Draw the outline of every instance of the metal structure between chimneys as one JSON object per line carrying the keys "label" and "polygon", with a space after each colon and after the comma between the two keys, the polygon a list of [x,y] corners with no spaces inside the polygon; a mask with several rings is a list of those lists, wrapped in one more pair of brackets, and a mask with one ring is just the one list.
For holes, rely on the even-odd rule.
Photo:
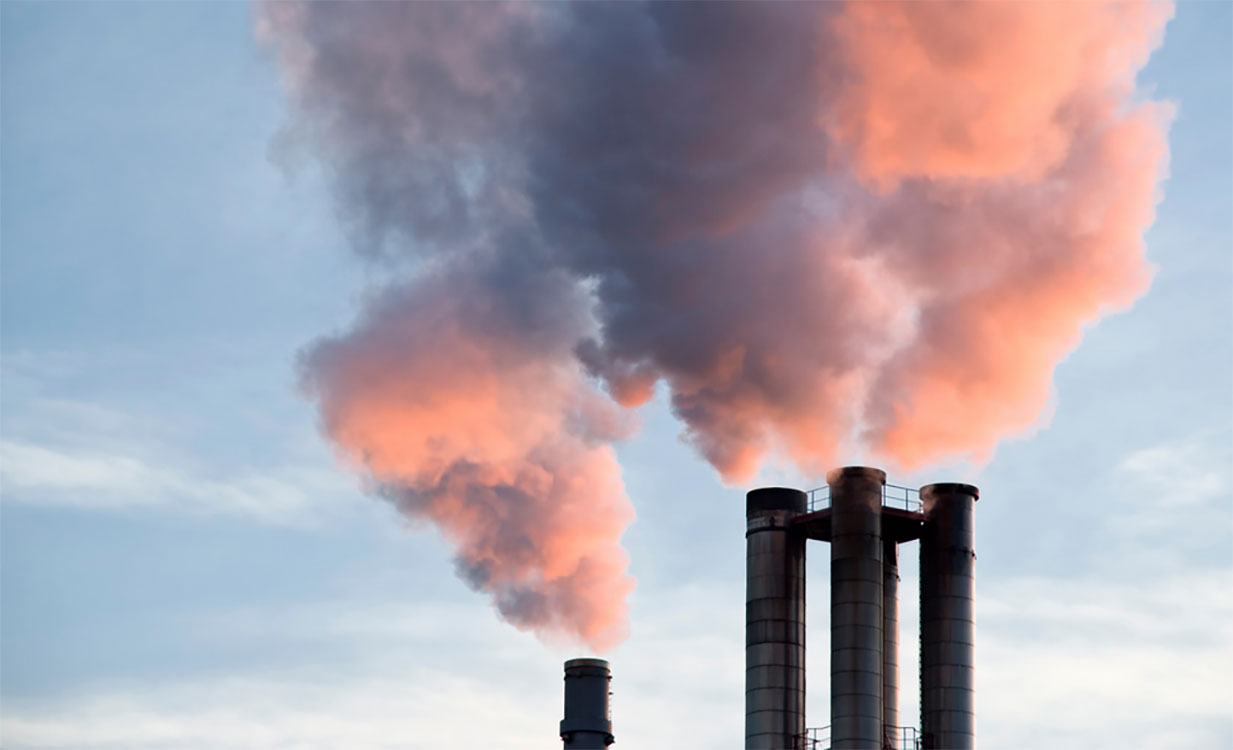
{"label": "metal structure between chimneys", "polygon": [[[829,472],[826,488],[808,493],[796,489],[769,487],[747,493],[746,703],[745,744],[746,750],[971,750],[975,746],[973,672],[973,511],[979,490],[969,484],[930,484],[916,491],[887,484],[884,471],[865,467],[848,467]],[[831,544],[831,725],[821,730],[805,727],[805,545],[810,538]],[[921,652],[920,657],[921,731],[899,726],[898,611],[898,544],[920,539]]]}

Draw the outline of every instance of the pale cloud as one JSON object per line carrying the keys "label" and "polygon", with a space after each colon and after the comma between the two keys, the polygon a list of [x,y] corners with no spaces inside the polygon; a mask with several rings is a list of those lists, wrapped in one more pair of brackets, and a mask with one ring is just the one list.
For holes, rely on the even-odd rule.
{"label": "pale cloud", "polygon": [[[0,474],[7,485],[25,488],[69,489],[98,489],[122,492],[135,493],[161,481],[156,472],[139,461],[128,457],[102,454],[88,455],[72,455],[33,445],[9,441],[0,441]],[[130,500],[139,502],[147,498],[134,494]]]}
{"label": "pale cloud", "polygon": [[[510,694],[538,696],[533,707],[522,709],[538,715],[535,732],[543,745],[551,743],[561,708],[561,663],[583,653],[568,645],[544,646],[527,633],[520,633],[493,618],[484,602],[470,598],[459,602],[431,601],[421,598],[407,601],[342,599],[304,603],[276,609],[252,607],[212,613],[177,622],[177,628],[218,638],[252,642],[297,639],[323,651],[347,643],[353,660],[334,673],[355,670],[384,675],[427,667],[457,674],[469,674]],[[684,584],[647,597],[640,593],[633,602],[639,625],[628,642],[610,656],[614,672],[613,713],[623,747],[723,747],[743,733],[741,711],[716,711],[717,707],[740,704],[744,689],[744,580],[722,587]],[[468,748],[474,745],[459,741],[441,748]],[[448,712],[433,720],[447,721]]]}
{"label": "pale cloud", "polygon": [[[561,660],[583,654],[543,645],[499,622],[484,602],[472,596],[447,603],[415,590],[402,599],[344,598],[186,614],[171,625],[194,643],[257,645],[295,640],[309,653],[332,653],[329,663],[306,657],[293,671],[268,672],[259,664],[219,676],[179,673],[163,681],[65,690],[45,699],[5,699],[0,745],[17,750],[165,750],[463,749],[494,744],[511,750],[555,745],[561,706]],[[1119,554],[1063,576],[1001,577],[978,574],[977,629],[978,730],[983,748],[1219,748],[1233,741],[1233,573],[1226,564],[1195,565],[1187,556],[1196,544],[1226,545],[1230,537],[1228,495],[1233,483],[1224,443],[1202,435],[1135,450],[1106,479],[1112,504],[1090,529],[1064,531],[1072,542],[1101,534]],[[308,523],[325,518],[335,497],[358,509],[382,506],[357,499],[349,477],[328,469],[279,468],[260,474],[202,475],[168,449],[140,439],[92,443],[91,435],[140,433],[125,415],[76,404],[49,404],[41,413],[62,415],[55,425],[94,424],[74,441],[26,430],[0,441],[0,476],[5,502],[51,503],[81,507],[231,515],[272,523]],[[635,627],[630,641],[612,654],[614,719],[619,746],[668,749],[736,747],[741,736],[743,679],[743,580],[712,584],[684,582],[641,589],[632,600]],[[809,725],[828,724],[826,565],[811,572]],[[917,595],[909,548],[901,586],[901,710],[904,724],[917,724],[916,663]],[[743,555],[739,533],[719,547],[708,543],[700,554]]]}
{"label": "pale cloud", "polygon": [[[1222,569],[1151,577],[1106,575],[1107,571],[1075,570],[1072,576],[998,577],[977,570],[976,613],[977,732],[982,749],[1017,750],[1024,748],[1152,750],[1163,748],[1209,749],[1229,747],[1233,736],[1233,571]],[[901,716],[903,723],[919,726],[917,638],[919,613],[914,564],[901,568],[900,611]],[[827,635],[826,585],[813,584],[810,664],[810,724],[825,724],[828,708],[825,696],[828,664],[824,659]]]}
{"label": "pale cloud", "polygon": [[1136,645],[1219,645],[1233,654],[1233,572],[1226,570],[1195,571],[1186,576],[1136,580],[1119,580],[1086,576],[1069,579],[1047,578],[1015,578],[996,581],[996,585],[983,586],[977,605],[980,623],[996,632],[1027,631],[1054,644],[1098,639]]}
{"label": "pale cloud", "polygon": [[[358,643],[374,649],[390,648],[402,652],[416,644],[431,648],[432,644],[454,639],[486,643],[488,649],[503,643],[502,636],[509,630],[495,619],[476,612],[478,602],[469,599],[465,602],[366,600],[356,598],[294,603],[274,610],[266,607],[243,607],[187,616],[176,625],[184,629],[207,634],[212,638],[230,640],[295,639]],[[508,638],[519,640],[517,634],[509,633]]]}
{"label": "pale cloud", "polygon": [[[498,623],[480,600],[446,602],[418,599],[338,599],[210,613],[175,624],[184,631],[234,641],[308,639],[306,653],[347,650],[343,662],[301,663],[296,669],[268,672],[259,663],[223,678],[178,676],[173,681],[5,703],[2,746],[15,750],[162,749],[329,750],[466,750],[484,745],[512,749],[554,747],[561,708],[561,662],[580,653],[539,645],[533,637]],[[1111,583],[1090,577],[985,580],[978,601],[978,728],[983,748],[1214,748],[1226,746],[1233,689],[1233,592],[1224,572],[1187,579]],[[738,747],[741,734],[744,666],[742,581],[715,586],[688,584],[639,593],[633,602],[637,626],[629,642],[613,653],[613,715],[619,746],[670,750]],[[810,725],[827,724],[827,586],[819,580],[811,598]],[[901,642],[904,723],[916,724],[915,587],[904,585]]]}
{"label": "pale cloud", "polygon": [[256,676],[219,679],[100,694],[71,705],[7,710],[2,729],[4,747],[14,750],[85,748],[104,750],[187,750],[199,748],[249,750],[393,750],[436,750],[496,745],[511,750],[542,748],[553,734],[553,726],[533,726],[534,704],[547,699],[556,682],[537,695],[511,691],[500,685],[434,670],[412,669],[400,679],[363,679],[351,682],[325,679]]}
{"label": "pale cloud", "polygon": [[[499,623],[482,602],[370,601],[341,599],[304,603],[290,607],[246,608],[177,621],[177,629],[231,640],[314,639],[322,650],[343,645],[352,652],[349,662],[302,664],[292,670],[264,671],[259,663],[225,677],[175,678],[163,684],[114,685],[47,698],[4,701],[0,743],[6,750],[341,750],[468,750],[479,747],[525,750],[556,746],[562,707],[562,662],[580,652],[542,646],[534,638]],[[743,656],[743,593],[739,584],[723,590],[688,585],[643,602],[645,627],[613,655],[613,713],[618,742],[624,747],[704,749],[735,746],[742,730]]]}
{"label": "pale cloud", "polygon": [[1092,517],[1090,526],[1060,530],[1066,544],[1085,545],[1097,538],[1104,553],[1053,576],[978,578],[977,628],[978,733],[985,748],[1221,748],[1233,744],[1233,570],[1228,563],[1233,535],[1230,513],[1231,468],[1228,431],[1217,434],[1202,433],[1128,452],[1104,482],[1104,512]]}
{"label": "pale cloud", "polygon": [[7,436],[19,435],[42,442],[50,442],[60,445],[84,447],[105,439],[108,445],[126,446],[153,441],[166,441],[179,437],[174,421],[117,409],[95,402],[66,398],[38,397],[22,402],[15,408],[6,409],[4,431]]}
{"label": "pale cloud", "polygon": [[1138,487],[1146,500],[1153,504],[1169,507],[1179,507],[1200,505],[1212,499],[1227,499],[1233,484],[1233,468],[1230,464],[1230,435],[1198,435],[1182,440],[1144,448],[1127,455],[1118,466],[1118,479],[1124,483]]}
{"label": "pale cloud", "polygon": [[1122,582],[1095,578],[1057,579],[1011,579],[983,587],[987,594],[977,599],[978,638],[977,649],[978,715],[983,747],[1134,748],[1180,747],[1193,748],[1225,747],[1233,732],[1233,575],[1226,570],[1175,578]]}
{"label": "pale cloud", "polygon": [[1184,559],[1218,554],[1226,566],[1233,537],[1233,438],[1227,430],[1217,433],[1203,433],[1137,450],[1127,455],[1118,465],[1110,479],[1112,504],[1107,519],[1107,530],[1124,544],[1129,558],[1136,559],[1148,568],[1179,564]]}
{"label": "pale cloud", "polygon": [[[271,525],[316,526],[352,506],[372,505],[358,500],[355,480],[336,468],[328,453],[317,444],[291,459],[295,463],[259,461],[259,468],[242,465],[224,468],[207,456],[193,456],[187,449],[196,437],[184,418],[158,415],[87,400],[41,396],[17,400],[5,406],[0,450],[0,498],[6,503],[67,507],[99,511],[158,511],[193,515],[240,517]],[[42,373],[48,360],[68,368],[55,357],[5,357],[0,368],[22,388],[28,387],[26,370]],[[239,432],[251,428],[242,422],[228,426]]]}
{"label": "pale cloud", "polygon": [[64,449],[13,440],[0,440],[0,494],[4,501],[103,510],[150,508],[193,514],[241,516],[273,524],[311,525],[323,511],[329,511],[347,487],[344,478],[334,472],[307,468],[280,468],[264,473],[246,473],[219,480],[195,475],[177,467],[154,464],[133,455],[76,449]]}

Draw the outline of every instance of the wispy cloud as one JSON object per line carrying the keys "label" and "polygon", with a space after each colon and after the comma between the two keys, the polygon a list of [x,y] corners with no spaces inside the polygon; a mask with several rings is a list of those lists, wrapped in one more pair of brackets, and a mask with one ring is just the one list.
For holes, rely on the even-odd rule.
{"label": "wispy cloud", "polygon": [[[420,600],[410,601],[338,599],[219,612],[176,623],[183,632],[251,645],[264,640],[303,640],[308,654],[345,649],[350,657],[342,662],[302,661],[296,668],[273,671],[259,660],[224,677],[209,673],[180,675],[161,683],[94,685],[83,691],[5,701],[0,744],[8,750],[289,750],[465,750],[486,746],[520,750],[554,745],[561,716],[561,662],[579,653],[545,648],[480,612],[480,605]],[[646,629],[614,654],[614,718],[622,747],[711,749],[730,745],[740,732],[741,710],[716,711],[716,706],[739,706],[743,674],[740,584],[726,591],[686,586],[644,603]]]}
{"label": "wispy cloud", "polygon": [[[561,708],[560,661],[579,654],[532,646],[530,638],[481,615],[478,604],[419,599],[338,599],[210,613],[176,626],[202,637],[259,645],[260,641],[301,641],[306,653],[347,652],[343,661],[303,661],[294,669],[274,672],[260,662],[226,676],[184,674],[167,683],[100,687],[94,692],[5,702],[2,745],[13,750],[194,750],[207,748],[361,750],[464,750],[489,744],[512,750],[553,745]],[[987,580],[978,602],[979,727],[982,747],[1009,750],[1027,747],[1136,749],[1226,747],[1230,732],[1233,588],[1224,573],[1195,579],[1111,583],[1090,578]],[[686,585],[641,593],[633,600],[636,628],[629,642],[613,653],[614,720],[620,746],[709,750],[738,744],[741,728],[743,591],[740,581],[718,587]],[[810,724],[826,724],[825,583],[814,588]],[[915,589],[905,585],[902,647],[905,723],[915,723],[914,668]]]}
{"label": "wispy cloud", "polygon": [[1229,495],[1233,489],[1233,444],[1227,431],[1203,433],[1139,448],[1126,454],[1104,480],[1105,506],[1085,527],[1053,530],[1066,545],[1098,544],[1103,553],[1095,558],[1080,556],[1062,574],[980,580],[976,605],[978,623],[977,663],[979,728],[982,747],[1137,748],[1219,748],[1233,744],[1233,571],[1228,564],[1233,545]]}
{"label": "wispy cloud", "polygon": [[1199,505],[1213,499],[1227,498],[1233,489],[1233,454],[1233,436],[1226,432],[1220,435],[1202,434],[1137,450],[1126,456],[1119,464],[1118,475],[1123,482],[1136,486],[1151,504],[1172,507]]}
{"label": "wispy cloud", "polygon": [[65,449],[12,440],[0,440],[0,494],[6,502],[52,505],[101,510],[151,508],[192,514],[241,516],[273,524],[310,525],[347,490],[345,479],[325,469],[279,467],[265,473],[246,473],[221,479],[205,478],[173,466],[155,464],[135,455],[79,449]]}
{"label": "wispy cloud", "polygon": [[[163,512],[244,518],[267,524],[303,526],[318,525],[350,505],[367,506],[372,504],[353,501],[357,485],[336,466],[322,445],[271,446],[269,453],[255,456],[229,455],[226,442],[206,453],[195,449],[203,443],[200,433],[210,430],[230,430],[240,445],[251,443],[252,423],[234,414],[212,414],[208,421],[202,417],[209,405],[167,412],[96,395],[86,398],[60,393],[56,378],[82,377],[89,364],[70,354],[7,352],[0,358],[0,372],[4,375],[3,424],[0,430],[0,498],[4,503],[66,507],[96,511]],[[301,440],[299,431],[283,429],[289,439]]]}
{"label": "wispy cloud", "polygon": [[8,711],[2,729],[4,747],[19,750],[79,748],[97,750],[186,750],[200,748],[248,750],[338,750],[430,750],[497,745],[510,750],[541,748],[554,736],[554,726],[534,726],[534,707],[555,692],[556,680],[535,695],[508,690],[504,686],[433,670],[413,669],[400,679],[371,679],[345,682],[318,675],[299,679],[270,677],[227,678],[97,695],[71,706]]}
{"label": "wispy cloud", "polygon": [[1233,671],[1233,573],[1226,571],[1141,581],[1112,581],[1089,577],[1071,579],[1012,579],[985,586],[976,606],[980,629],[977,649],[982,747],[1083,747],[1087,748],[1224,747],[1233,735]]}
{"label": "wispy cloud", "polygon": [[1189,559],[1227,567],[1230,553],[1233,549],[1233,523],[1230,514],[1233,503],[1233,434],[1226,430],[1218,433],[1203,433],[1137,450],[1129,454],[1120,462],[1111,479],[1115,502],[1107,519],[1108,531],[1137,554],[1127,556],[1156,568]]}

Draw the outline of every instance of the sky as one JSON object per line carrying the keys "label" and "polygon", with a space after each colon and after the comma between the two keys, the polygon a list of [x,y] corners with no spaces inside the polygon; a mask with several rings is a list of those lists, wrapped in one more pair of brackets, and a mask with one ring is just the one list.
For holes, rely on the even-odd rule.
{"label": "sky", "polygon": [[[0,4],[0,745],[6,748],[533,748],[556,742],[563,660],[589,653],[581,644],[543,641],[502,621],[489,597],[458,580],[452,547],[431,528],[372,495],[321,429],[316,403],[299,382],[303,352],[324,334],[344,335],[389,269],[359,260],[329,177],[313,159],[297,158],[282,135],[291,116],[275,55],[255,38],[253,8],[243,4],[33,3]],[[1047,416],[1026,434],[1001,442],[985,465],[934,463],[890,478],[908,487],[955,479],[977,483],[977,729],[982,748],[1222,748],[1233,745],[1233,43],[1233,7],[1226,3],[1182,3],[1138,81],[1141,91],[1175,104],[1167,181],[1145,243],[1155,271],[1149,291],[1128,310],[1093,324],[1055,371]],[[815,487],[823,481],[786,463],[763,466],[753,478],[728,483],[684,441],[663,387],[639,411],[641,429],[614,444],[624,487],[637,516],[620,539],[630,559],[629,637],[611,651],[617,747],[739,747],[743,720],[743,492],[761,484]],[[827,550],[809,550],[809,725],[827,724]],[[902,717],[915,716],[916,549],[907,548],[901,573]]]}

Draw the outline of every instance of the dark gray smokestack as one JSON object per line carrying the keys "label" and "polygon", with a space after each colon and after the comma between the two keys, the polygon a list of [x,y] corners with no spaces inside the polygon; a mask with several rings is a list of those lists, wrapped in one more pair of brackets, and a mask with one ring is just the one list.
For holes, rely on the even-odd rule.
{"label": "dark gray smokestack", "polygon": [[846,467],[829,473],[827,479],[830,490],[832,527],[831,536],[831,741],[835,750],[880,748],[883,740],[883,611],[884,581],[881,501],[886,477],[881,470],[863,467]]}
{"label": "dark gray smokestack", "polygon": [[883,724],[884,744],[889,747],[897,748],[899,744],[899,715],[898,606],[897,599],[899,578],[898,571],[898,543],[892,539],[883,538]]}
{"label": "dark gray smokestack", "polygon": [[927,485],[919,490],[925,517],[920,548],[920,586],[921,648],[920,661],[922,750],[972,750],[975,746],[974,705],[974,504],[980,493],[972,485],[948,483]]}
{"label": "dark gray smokestack", "polygon": [[565,677],[564,717],[560,724],[560,734],[565,750],[603,750],[614,742],[609,706],[610,669],[607,660],[592,658],[577,658],[564,663]]}
{"label": "dark gray smokestack", "polygon": [[[810,508],[807,493],[783,488],[760,488],[747,494],[747,591],[746,750],[820,749],[839,750],[878,750],[911,746],[919,750],[972,750],[975,746],[973,691],[973,507],[979,491],[967,484],[932,484],[919,490],[919,505],[908,488],[894,487],[895,497],[888,502],[885,472],[869,467],[843,467],[827,474],[829,501]],[[805,543],[809,538],[831,543],[831,726],[807,731],[803,711],[805,696]],[[898,618],[899,544],[921,540],[921,693],[922,731],[901,726]]]}
{"label": "dark gray smokestack", "polygon": [[793,520],[807,511],[807,495],[800,490],[781,488],[762,488],[747,492],[747,584],[745,749],[750,750],[795,750],[805,732],[805,535],[791,528]]}

